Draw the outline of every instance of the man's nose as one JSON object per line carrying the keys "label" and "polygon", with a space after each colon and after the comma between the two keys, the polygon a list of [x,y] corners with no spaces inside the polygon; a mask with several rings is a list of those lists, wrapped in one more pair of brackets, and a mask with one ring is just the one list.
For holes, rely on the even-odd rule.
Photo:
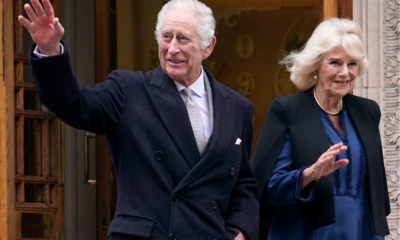
{"label": "man's nose", "polygon": [[178,40],[177,41],[176,37],[175,37],[171,40],[170,45],[168,50],[170,54],[175,54],[179,52],[180,52],[180,44]]}

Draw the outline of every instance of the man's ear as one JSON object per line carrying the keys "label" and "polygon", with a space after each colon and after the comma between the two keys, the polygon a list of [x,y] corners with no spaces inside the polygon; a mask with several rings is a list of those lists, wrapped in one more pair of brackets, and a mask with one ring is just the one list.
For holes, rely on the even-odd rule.
{"label": "man's ear", "polygon": [[214,35],[212,38],[212,40],[210,44],[204,51],[203,55],[203,59],[204,59],[208,58],[211,54],[216,43],[216,39]]}

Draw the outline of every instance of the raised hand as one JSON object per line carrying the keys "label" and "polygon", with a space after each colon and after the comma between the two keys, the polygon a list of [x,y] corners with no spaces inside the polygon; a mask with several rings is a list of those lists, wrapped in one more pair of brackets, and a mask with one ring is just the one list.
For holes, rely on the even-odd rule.
{"label": "raised hand", "polygon": [[18,18],[19,22],[28,30],[33,40],[38,46],[41,53],[49,56],[56,55],[60,54],[60,41],[64,33],[64,29],[60,23],[59,24],[59,19],[54,16],[54,11],[52,6],[49,0],[42,0],[43,8],[38,0],[31,0],[31,3],[34,9],[28,4],[24,4],[24,8],[30,20],[30,21],[21,15]]}
{"label": "raised hand", "polygon": [[[326,176],[338,169],[345,166],[349,163],[348,159],[341,159],[335,162],[335,158],[339,153],[347,150],[347,146],[344,146],[341,142],[332,146],[325,152],[321,155],[317,161],[313,164],[312,169],[315,172],[314,177],[318,179],[322,177]],[[310,168],[308,168],[303,171],[303,175],[302,186],[303,188],[308,185],[311,181],[316,180],[310,176]]]}

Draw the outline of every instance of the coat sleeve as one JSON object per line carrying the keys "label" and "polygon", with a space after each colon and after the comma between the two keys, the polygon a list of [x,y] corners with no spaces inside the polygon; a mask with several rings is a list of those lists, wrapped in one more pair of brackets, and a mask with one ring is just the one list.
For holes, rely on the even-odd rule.
{"label": "coat sleeve", "polygon": [[259,219],[258,215],[259,209],[257,184],[252,175],[249,160],[251,149],[253,134],[253,123],[252,125],[253,107],[246,121],[246,126],[243,135],[242,154],[240,170],[238,174],[238,178],[235,184],[230,197],[228,218],[226,222],[227,227],[238,228],[244,232],[248,240],[259,239],[258,235],[259,223]]}
{"label": "coat sleeve", "polygon": [[285,140],[275,163],[275,166],[272,175],[271,179],[269,181],[268,185],[265,189],[261,194],[267,199],[268,203],[275,206],[278,205],[283,205],[301,203],[308,203],[313,199],[314,187],[315,186],[314,182],[310,183],[307,187],[302,190],[301,188],[302,176],[303,171],[307,167],[303,167],[299,169],[292,169],[293,163],[290,134],[288,132],[285,137]]}
{"label": "coat sleeve", "polygon": [[264,189],[268,184],[270,178],[271,178],[275,163],[276,160],[284,142],[286,133],[289,125],[287,117],[285,115],[285,110],[283,109],[283,105],[279,98],[272,101],[270,105],[263,126],[258,142],[255,148],[251,163],[252,170],[255,178],[258,183],[259,187],[260,193],[262,193]]}
{"label": "coat sleeve", "polygon": [[[372,103],[372,117],[374,120],[374,125],[376,126],[378,133],[377,135],[381,158],[382,160],[381,165],[385,166],[384,162],[382,142],[381,140],[379,128],[379,124],[381,117],[381,112],[379,106],[375,101],[371,101]],[[385,168],[383,166],[382,171],[382,176],[384,176],[384,180],[383,182],[384,186],[383,188],[385,199],[385,215],[387,216],[389,215],[391,211],[390,207],[390,203],[387,183],[386,179],[387,179]]]}
{"label": "coat sleeve", "polygon": [[77,128],[100,134],[103,134],[122,118],[125,109],[126,95],[126,88],[124,79],[119,72],[115,71],[109,75],[105,82],[91,86],[85,87],[78,83],[72,72],[67,47],[63,54],[44,58],[37,58],[33,53],[33,49],[37,45],[33,44],[29,52],[32,74],[39,99],[54,115],[69,125]]}

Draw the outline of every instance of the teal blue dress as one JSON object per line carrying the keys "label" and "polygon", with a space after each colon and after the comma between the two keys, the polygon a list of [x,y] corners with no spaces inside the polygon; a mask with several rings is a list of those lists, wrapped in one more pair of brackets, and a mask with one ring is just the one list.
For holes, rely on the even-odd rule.
{"label": "teal blue dress", "polygon": [[271,240],[287,239],[308,240],[384,240],[384,236],[374,235],[372,223],[367,202],[366,185],[366,176],[367,170],[366,159],[363,147],[344,106],[339,116],[343,127],[343,136],[334,128],[333,124],[324,111],[320,111],[320,115],[325,128],[330,146],[340,142],[349,147],[348,150],[339,154],[336,158],[336,160],[345,158],[349,159],[349,165],[339,169],[334,172],[334,195],[336,219],[336,223],[316,229],[312,229],[305,224],[295,205],[298,203],[306,203],[312,201],[315,181],[311,183],[306,192],[300,191],[300,187],[302,173],[305,168],[293,170],[291,167],[293,161],[291,155],[291,143],[290,136],[287,132],[284,143],[281,149],[274,168],[273,174],[268,185],[268,189],[264,195],[270,204],[278,206],[271,224],[268,239]]}

